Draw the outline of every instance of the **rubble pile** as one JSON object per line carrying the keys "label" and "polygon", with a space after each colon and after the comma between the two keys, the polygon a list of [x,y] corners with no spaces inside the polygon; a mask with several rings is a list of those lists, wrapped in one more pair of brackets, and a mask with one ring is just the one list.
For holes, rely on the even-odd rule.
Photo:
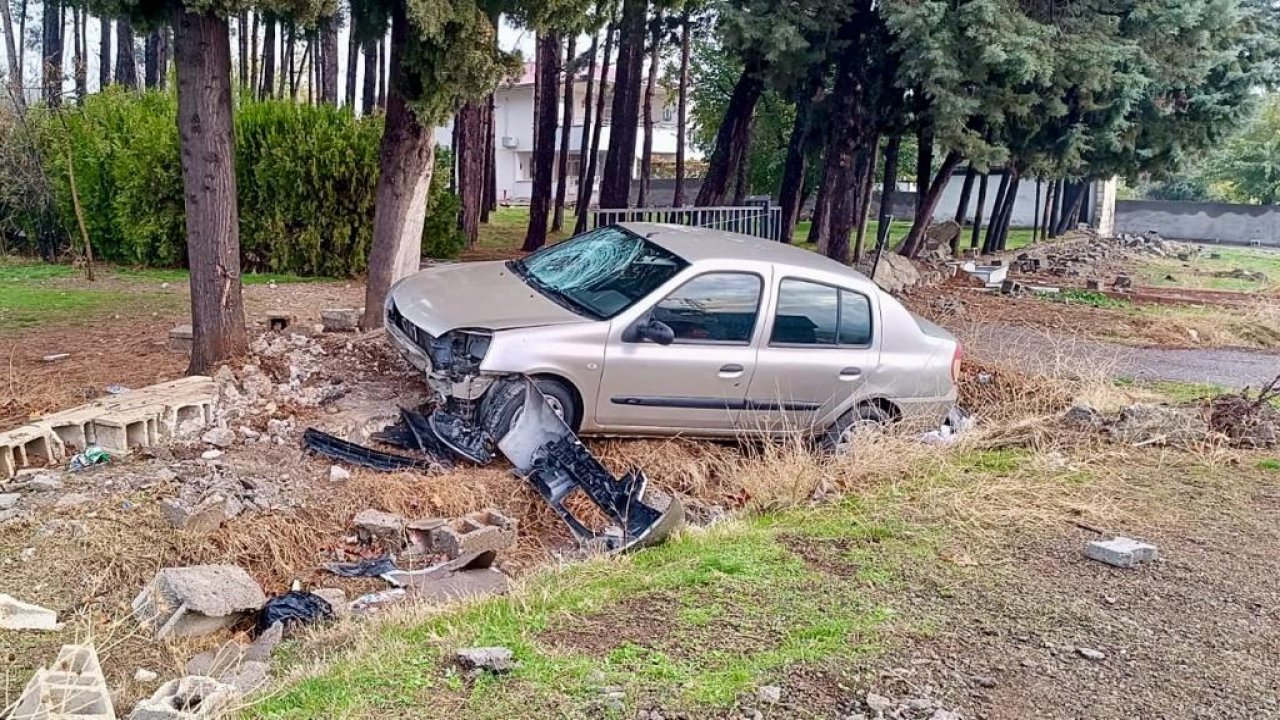
{"label": "rubble pile", "polygon": [[1208,424],[1212,430],[1226,437],[1233,444],[1241,447],[1258,448],[1275,447],[1280,436],[1280,412],[1272,402],[1280,395],[1280,376],[1251,397],[1247,388],[1239,393],[1217,395],[1208,401]]}
{"label": "rubble pile", "polygon": [[1078,238],[1039,247],[1033,246],[1018,254],[1010,264],[1013,271],[1024,274],[1046,274],[1059,277],[1095,277],[1106,273],[1107,267],[1140,257],[1175,257],[1188,262],[1200,253],[1198,246],[1165,240],[1154,232],[1141,235],[1124,234],[1114,237],[1103,237],[1091,231],[1081,230]]}
{"label": "rubble pile", "polygon": [[927,696],[892,698],[869,691],[864,698],[854,701],[853,705],[842,716],[844,720],[961,720],[962,715]]}
{"label": "rubble pile", "polygon": [[1139,403],[1122,408],[1115,417],[1107,417],[1091,406],[1080,404],[1071,407],[1062,417],[1067,426],[1104,435],[1112,441],[1138,447],[1149,446],[1166,446],[1192,449],[1202,447],[1208,443],[1223,442],[1235,447],[1252,448],[1275,447],[1280,436],[1280,412],[1271,401],[1277,395],[1274,384],[1252,398],[1248,392],[1221,394],[1199,402],[1181,405],[1162,405]]}

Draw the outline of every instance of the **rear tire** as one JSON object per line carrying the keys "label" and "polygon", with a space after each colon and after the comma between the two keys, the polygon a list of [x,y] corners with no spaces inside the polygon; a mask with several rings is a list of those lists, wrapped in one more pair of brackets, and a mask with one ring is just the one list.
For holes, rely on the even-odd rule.
{"label": "rear tire", "polygon": [[887,426],[894,418],[881,407],[871,404],[862,404],[844,414],[824,432],[820,442],[820,448],[825,453],[846,455],[853,453],[853,436],[858,428],[870,425]]}
{"label": "rear tire", "polygon": [[[481,414],[481,422],[484,429],[494,440],[499,440],[505,436],[525,405],[526,384],[522,381],[504,381],[491,388],[485,398]],[[548,402],[569,427],[576,432],[581,419],[581,413],[574,390],[566,383],[553,378],[539,377],[533,379],[534,384],[546,397]]]}

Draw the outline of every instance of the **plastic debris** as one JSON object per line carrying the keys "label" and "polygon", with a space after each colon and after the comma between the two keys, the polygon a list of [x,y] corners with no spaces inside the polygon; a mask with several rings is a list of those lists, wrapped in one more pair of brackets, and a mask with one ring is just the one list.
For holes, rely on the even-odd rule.
{"label": "plastic debris", "polygon": [[282,595],[269,599],[257,615],[256,628],[258,633],[264,632],[277,622],[283,623],[286,630],[296,626],[333,620],[334,616],[333,609],[327,601],[316,595],[307,592],[291,591]]}
{"label": "plastic debris", "polygon": [[130,388],[117,384],[107,385],[105,391],[109,394],[114,395],[118,395],[130,392]]}
{"label": "plastic debris", "polygon": [[80,471],[93,466],[108,463],[111,459],[109,453],[96,445],[92,445],[87,447],[84,451],[75,455],[69,462],[68,467],[69,471],[74,472]]}
{"label": "plastic debris", "polygon": [[361,611],[368,610],[378,605],[390,603],[398,601],[406,597],[407,591],[402,588],[395,588],[361,596],[352,602],[351,606],[354,611]]}
{"label": "plastic debris", "polygon": [[342,577],[377,577],[389,573],[398,572],[397,568],[389,556],[384,556],[352,563],[332,563],[325,565],[325,570]]}

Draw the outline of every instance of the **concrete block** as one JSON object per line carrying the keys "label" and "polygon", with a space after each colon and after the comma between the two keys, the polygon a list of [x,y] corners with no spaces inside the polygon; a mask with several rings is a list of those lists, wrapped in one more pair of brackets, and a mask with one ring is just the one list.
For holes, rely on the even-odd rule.
{"label": "concrete block", "polygon": [[338,588],[319,588],[311,592],[328,603],[334,612],[335,617],[341,618],[350,614],[350,608],[348,604],[346,592]]}
{"label": "concrete block", "polygon": [[182,324],[171,329],[168,334],[168,349],[173,352],[177,353],[190,354],[192,349],[193,337],[193,329],[191,324]]}
{"label": "concrete block", "polygon": [[55,630],[59,627],[56,616],[56,611],[47,609],[40,606],[20,601],[6,594],[0,594],[0,628],[8,630]]}
{"label": "concrete block", "polygon": [[153,629],[158,638],[195,636],[215,632],[235,624],[247,613],[258,610],[267,601],[262,588],[241,567],[226,565],[207,565],[162,569],[134,600],[132,606],[135,619]]}
{"label": "concrete block", "polygon": [[408,539],[408,546],[406,553],[410,555],[424,555],[436,552],[433,542],[433,534],[435,530],[445,525],[447,520],[439,518],[421,519],[410,522],[406,527],[406,532]]}
{"label": "concrete block", "polygon": [[434,551],[445,553],[451,558],[492,550],[496,551],[514,547],[517,539],[517,521],[492,509],[488,509],[466,515],[432,530],[432,546]]}
{"label": "concrete block", "polygon": [[342,308],[321,310],[321,318],[325,332],[349,332],[358,330],[362,310],[354,308]]}
{"label": "concrete block", "polygon": [[401,516],[371,509],[366,509],[357,514],[352,522],[362,542],[380,542],[393,551],[398,551],[403,543],[405,521]]}
{"label": "concrete block", "polygon": [[267,317],[267,324],[269,329],[276,332],[283,331],[296,322],[296,316],[288,313],[270,313]]}
{"label": "concrete block", "polygon": [[499,646],[495,647],[481,647],[460,649],[456,652],[454,660],[462,669],[475,673],[481,672],[504,673],[518,667],[519,663],[515,661],[513,651],[508,648]]}
{"label": "concrete block", "polygon": [[8,717],[12,720],[115,720],[114,707],[94,648],[90,645],[64,645],[61,649],[52,667],[38,670],[25,687]]}
{"label": "concrete block", "polygon": [[109,452],[117,454],[127,454],[131,449],[150,447],[158,444],[162,441],[161,429],[161,417],[163,413],[163,405],[149,405],[144,407],[107,413],[95,418],[93,422],[94,432],[98,445]]}
{"label": "concrete block", "polygon": [[184,720],[213,719],[230,713],[239,703],[241,696],[234,686],[220,682],[210,677],[189,676],[170,681],[159,688],[151,698],[141,701],[129,716],[129,720]]}
{"label": "concrete block", "polygon": [[1121,536],[1107,541],[1090,541],[1085,548],[1085,557],[1120,568],[1131,568],[1139,564],[1154,561],[1158,555],[1158,550],[1156,546]]}

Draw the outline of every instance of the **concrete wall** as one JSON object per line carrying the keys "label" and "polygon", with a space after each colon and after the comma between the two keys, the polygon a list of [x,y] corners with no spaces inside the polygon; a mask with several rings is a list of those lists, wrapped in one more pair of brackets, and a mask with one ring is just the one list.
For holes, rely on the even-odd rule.
{"label": "concrete wall", "polygon": [[1166,239],[1280,246],[1280,207],[1215,203],[1175,202],[1143,200],[1118,200],[1116,204],[1115,223],[1117,232],[1139,234],[1154,230]]}

